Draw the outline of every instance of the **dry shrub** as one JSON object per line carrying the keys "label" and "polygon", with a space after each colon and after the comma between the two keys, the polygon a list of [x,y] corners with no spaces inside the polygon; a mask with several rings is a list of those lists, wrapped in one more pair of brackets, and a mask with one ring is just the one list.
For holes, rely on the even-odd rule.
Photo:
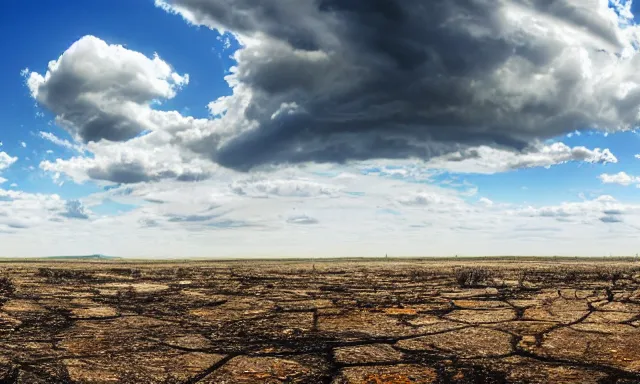
{"label": "dry shrub", "polygon": [[578,272],[574,270],[567,269],[563,271],[562,275],[562,279],[565,283],[572,284],[577,282],[578,280],[579,274]]}
{"label": "dry shrub", "polygon": [[137,269],[131,269],[131,270],[130,274],[132,278],[137,279],[141,278],[142,277],[142,273],[141,270],[136,268]]}
{"label": "dry shrub", "polygon": [[93,274],[89,272],[79,270],[65,269],[56,269],[43,267],[38,269],[37,275],[46,278],[48,282],[53,283],[61,282],[67,280],[93,280],[94,278]]}
{"label": "dry shrub", "polygon": [[487,285],[494,276],[494,272],[490,269],[478,267],[466,267],[464,268],[457,268],[454,272],[456,281],[460,287],[477,287]]}
{"label": "dry shrub", "polygon": [[136,268],[111,268],[109,271],[112,273],[124,276],[129,276],[135,279],[138,278],[142,277],[142,273],[140,269]]}
{"label": "dry shrub", "polygon": [[613,267],[605,267],[597,270],[596,275],[599,280],[607,281],[611,281],[612,285],[616,285],[618,281],[626,278],[631,275],[630,271],[621,268]]}
{"label": "dry shrub", "polygon": [[11,279],[7,277],[0,277],[0,301],[4,301],[15,293],[15,287]]}
{"label": "dry shrub", "polygon": [[428,269],[416,269],[418,270],[413,270],[409,272],[408,276],[411,281],[426,281],[433,280],[438,275],[436,271]]}
{"label": "dry shrub", "polygon": [[129,286],[124,289],[120,290],[117,290],[116,294],[116,298],[118,301],[125,300],[134,300],[138,294],[132,286]]}
{"label": "dry shrub", "polygon": [[523,270],[518,270],[516,275],[518,283],[518,285],[520,288],[524,287],[525,283],[530,275],[532,275],[532,271],[531,271],[527,269],[521,269]]}

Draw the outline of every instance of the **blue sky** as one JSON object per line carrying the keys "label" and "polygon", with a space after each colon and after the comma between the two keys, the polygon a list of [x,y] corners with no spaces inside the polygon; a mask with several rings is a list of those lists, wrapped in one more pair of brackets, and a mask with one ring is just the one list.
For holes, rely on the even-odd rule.
{"label": "blue sky", "polygon": [[[0,16],[0,49],[8,53],[0,65],[0,225],[1,256],[99,253],[151,257],[208,256],[330,256],[375,255],[381,251],[409,255],[491,254],[635,254],[640,245],[635,235],[640,227],[640,137],[636,131],[640,103],[632,89],[639,82],[636,69],[635,13],[640,4],[616,0],[606,8],[565,0],[566,5],[590,13],[592,25],[554,9],[499,7],[504,25],[479,18],[479,28],[493,28],[518,60],[496,54],[481,57],[455,45],[465,36],[490,49],[496,46],[461,25],[453,27],[454,44],[437,46],[438,32],[426,30],[418,37],[401,36],[404,30],[387,34],[394,46],[370,46],[353,13],[318,9],[310,0],[288,9],[270,0],[263,10],[248,4],[241,15],[218,7],[222,1],[156,0],[86,2],[10,2]],[[432,112],[433,68],[424,71],[401,65],[421,45],[433,50],[448,67],[440,68],[449,86],[467,97]],[[517,37],[523,34],[548,53],[530,58]],[[461,74],[447,55],[476,67]],[[537,26],[558,34],[574,31],[569,40],[538,33]],[[524,27],[513,20],[527,16],[538,21]],[[387,78],[396,78],[397,86],[375,88]],[[413,1],[398,6],[409,15]],[[460,84],[482,84],[476,88],[459,89]],[[418,87],[409,97],[402,89]],[[387,66],[389,56],[401,63]],[[540,227],[549,233],[540,238]]]}

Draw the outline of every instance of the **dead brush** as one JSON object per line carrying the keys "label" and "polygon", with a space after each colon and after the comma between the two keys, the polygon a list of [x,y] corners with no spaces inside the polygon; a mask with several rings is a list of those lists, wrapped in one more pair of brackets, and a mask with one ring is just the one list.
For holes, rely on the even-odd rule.
{"label": "dead brush", "polygon": [[130,277],[136,279],[142,277],[142,273],[140,269],[136,268],[112,268],[108,271],[114,274],[126,277]]}
{"label": "dead brush", "polygon": [[140,269],[136,268],[135,269],[131,269],[130,276],[134,279],[138,279],[142,277],[142,272]]}
{"label": "dead brush", "polygon": [[409,280],[412,281],[416,282],[433,280],[437,275],[436,271],[424,269],[417,269],[409,272],[408,275]]}
{"label": "dead brush", "polygon": [[0,277],[0,305],[7,301],[15,292],[15,287],[12,280],[10,278],[6,277]]}
{"label": "dead brush", "polygon": [[116,299],[118,302],[128,300],[135,300],[137,297],[137,293],[133,287],[130,286],[122,290],[117,290],[116,295]]}
{"label": "dead brush", "polygon": [[578,271],[570,269],[564,269],[560,272],[560,276],[563,282],[567,284],[573,284],[577,282],[579,278],[579,274]]}
{"label": "dead brush", "polygon": [[67,269],[58,269],[42,267],[43,268],[38,268],[37,276],[46,278],[48,283],[57,283],[62,282],[66,280],[80,280],[85,281],[94,279],[94,275],[92,273],[79,270]]}
{"label": "dead brush", "polygon": [[456,268],[454,271],[455,280],[459,286],[464,288],[471,287],[476,287],[485,286],[489,284],[491,280],[495,275],[494,271],[486,268],[476,267],[466,267],[464,268]]}
{"label": "dead brush", "polygon": [[599,280],[606,281],[610,281],[613,285],[617,285],[618,281],[626,278],[631,275],[628,271],[621,268],[611,267],[607,267],[600,269],[596,270],[596,276]]}
{"label": "dead brush", "polygon": [[174,270],[176,278],[180,279],[184,278],[188,276],[188,272],[186,268],[180,267],[179,267]]}
{"label": "dead brush", "polygon": [[517,283],[519,288],[524,288],[528,278],[532,275],[531,271],[527,269],[517,270],[516,275]]}

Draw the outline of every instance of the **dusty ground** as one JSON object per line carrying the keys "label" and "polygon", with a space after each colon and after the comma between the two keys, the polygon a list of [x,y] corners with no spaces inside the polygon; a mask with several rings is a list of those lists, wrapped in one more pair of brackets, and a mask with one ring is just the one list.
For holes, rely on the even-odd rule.
{"label": "dusty ground", "polygon": [[537,260],[533,261],[393,260],[358,262],[266,262],[262,261],[169,263],[0,263],[0,356],[0,383],[333,383],[640,383],[640,262]]}

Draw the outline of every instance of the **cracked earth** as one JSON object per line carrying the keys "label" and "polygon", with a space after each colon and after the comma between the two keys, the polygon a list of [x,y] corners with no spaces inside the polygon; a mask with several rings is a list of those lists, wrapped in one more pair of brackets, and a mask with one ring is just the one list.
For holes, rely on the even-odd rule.
{"label": "cracked earth", "polygon": [[337,261],[140,263],[38,262],[0,264],[0,365],[0,383],[322,383],[341,384],[424,383],[640,383],[640,263],[631,261],[503,260],[480,261],[450,260]]}

